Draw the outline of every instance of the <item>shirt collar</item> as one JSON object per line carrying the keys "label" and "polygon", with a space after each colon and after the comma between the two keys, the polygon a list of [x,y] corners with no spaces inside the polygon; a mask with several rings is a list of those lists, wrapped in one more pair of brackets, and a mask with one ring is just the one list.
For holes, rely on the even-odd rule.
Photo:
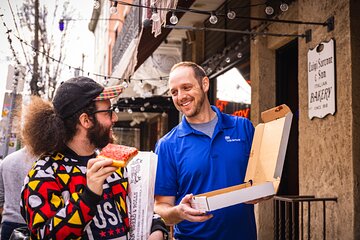
{"label": "shirt collar", "polygon": [[[224,129],[234,127],[235,125],[235,121],[228,116],[229,115],[222,114],[218,108],[214,106],[211,106],[212,110],[217,114],[218,120],[217,124],[215,128],[215,131],[220,131]],[[190,125],[186,119],[184,115],[181,122],[178,126],[178,137],[183,137],[192,133],[195,133],[195,131]]]}

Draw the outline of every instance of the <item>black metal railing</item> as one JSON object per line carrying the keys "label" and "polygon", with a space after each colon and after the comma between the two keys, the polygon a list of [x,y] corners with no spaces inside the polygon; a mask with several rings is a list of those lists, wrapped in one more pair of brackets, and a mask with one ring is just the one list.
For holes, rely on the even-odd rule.
{"label": "black metal railing", "polygon": [[[285,240],[294,239],[304,239],[304,232],[307,231],[307,239],[311,239],[311,204],[315,202],[322,202],[322,214],[323,222],[322,233],[323,239],[326,239],[326,202],[337,202],[337,198],[333,197],[326,197],[321,198],[313,196],[274,196],[274,239],[277,240],[287,239]],[[306,231],[304,228],[304,203],[307,207],[307,222]]]}

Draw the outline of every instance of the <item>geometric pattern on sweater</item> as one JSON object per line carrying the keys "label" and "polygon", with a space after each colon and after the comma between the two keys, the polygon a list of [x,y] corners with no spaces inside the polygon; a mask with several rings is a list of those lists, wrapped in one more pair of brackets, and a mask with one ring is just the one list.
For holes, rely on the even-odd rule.
{"label": "geometric pattern on sweater", "polygon": [[127,235],[129,228],[129,222],[126,205],[128,182],[124,175],[124,169],[120,168],[105,180],[102,198],[98,203],[91,201],[85,191],[86,187],[86,170],[87,160],[80,160],[67,157],[60,153],[54,153],[56,154],[44,156],[37,161],[29,172],[24,182],[22,193],[21,212],[26,221],[31,232],[31,239],[115,239]]}

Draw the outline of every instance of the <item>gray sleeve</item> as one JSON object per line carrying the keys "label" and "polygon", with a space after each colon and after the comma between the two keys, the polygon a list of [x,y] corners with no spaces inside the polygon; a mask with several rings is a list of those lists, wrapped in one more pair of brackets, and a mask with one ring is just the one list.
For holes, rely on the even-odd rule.
{"label": "gray sleeve", "polygon": [[4,202],[4,187],[3,178],[2,174],[3,170],[2,162],[3,160],[0,163],[0,208],[3,208]]}

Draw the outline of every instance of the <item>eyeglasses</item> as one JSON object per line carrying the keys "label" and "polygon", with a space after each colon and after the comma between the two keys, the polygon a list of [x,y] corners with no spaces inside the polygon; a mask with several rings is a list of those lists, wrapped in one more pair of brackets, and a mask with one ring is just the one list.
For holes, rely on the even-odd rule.
{"label": "eyeglasses", "polygon": [[111,109],[99,110],[95,111],[89,114],[91,115],[95,115],[96,113],[107,112],[110,118],[112,119],[112,116],[114,115],[112,115],[114,111],[114,108],[109,108]]}

